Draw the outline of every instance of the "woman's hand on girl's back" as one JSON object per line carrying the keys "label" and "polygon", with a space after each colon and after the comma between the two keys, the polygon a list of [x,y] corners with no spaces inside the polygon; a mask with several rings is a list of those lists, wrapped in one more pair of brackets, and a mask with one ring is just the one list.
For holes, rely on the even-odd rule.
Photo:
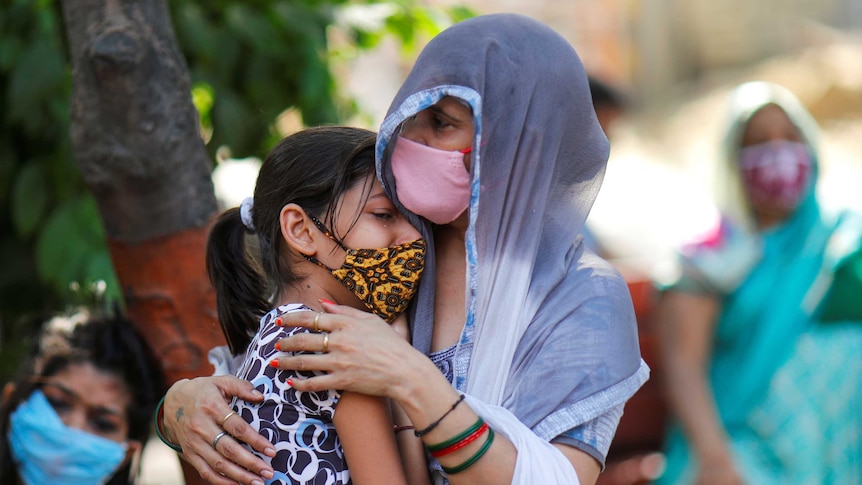
{"label": "woman's hand on girl's back", "polygon": [[[231,485],[236,483],[263,484],[262,478],[272,478],[273,468],[237,442],[237,440],[247,443],[255,449],[270,456],[274,456],[275,451],[271,443],[235,414],[229,416],[232,410],[227,404],[233,396],[252,402],[262,401],[263,397],[250,383],[232,376],[226,376],[202,377],[178,381],[167,392],[164,405],[164,427],[173,441],[182,447],[181,457],[195,467],[200,474],[207,482],[218,485]],[[213,448],[212,443],[215,437],[223,431],[229,433],[218,441],[218,449]]]}
{"label": "woman's hand on girl's back", "polygon": [[[327,354],[322,353],[324,340],[320,333],[298,333],[279,341],[279,348],[285,352],[317,352],[317,354],[300,353],[295,355],[283,355],[277,359],[281,370],[325,370],[326,374],[306,379],[293,379],[291,385],[301,391],[315,391],[327,389],[339,389],[365,394],[391,397],[395,398],[399,392],[407,391],[404,386],[411,375],[413,365],[425,363],[432,365],[426,357],[417,351],[392,327],[376,315],[358,310],[348,306],[323,303],[325,312],[319,316],[318,325],[321,332],[328,332]],[[283,316],[283,327],[295,326],[313,329],[316,314],[312,312],[294,312]]]}

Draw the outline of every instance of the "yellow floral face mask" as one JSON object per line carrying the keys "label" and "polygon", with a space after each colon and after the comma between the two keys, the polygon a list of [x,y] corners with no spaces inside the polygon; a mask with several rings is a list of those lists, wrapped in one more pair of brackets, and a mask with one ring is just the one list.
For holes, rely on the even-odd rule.
{"label": "yellow floral face mask", "polygon": [[419,239],[396,246],[378,249],[349,249],[340,241],[315,217],[309,214],[312,221],[321,232],[347,252],[344,264],[337,269],[329,268],[313,256],[304,256],[310,261],[326,269],[347,288],[351,290],[371,311],[390,323],[405,310],[418,289],[419,280],[424,267],[426,245],[424,239]]}

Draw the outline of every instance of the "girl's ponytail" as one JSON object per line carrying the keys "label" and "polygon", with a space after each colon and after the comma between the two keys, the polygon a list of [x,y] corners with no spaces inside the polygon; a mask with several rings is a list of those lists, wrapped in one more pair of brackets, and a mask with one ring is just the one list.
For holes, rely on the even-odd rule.
{"label": "girl's ponytail", "polygon": [[261,272],[246,247],[246,237],[249,233],[242,222],[239,208],[233,208],[224,212],[213,225],[208,240],[206,252],[206,263],[209,279],[216,292],[218,318],[232,355],[236,355],[245,350],[258,328],[259,318],[269,310],[270,304],[267,299],[267,278]]}

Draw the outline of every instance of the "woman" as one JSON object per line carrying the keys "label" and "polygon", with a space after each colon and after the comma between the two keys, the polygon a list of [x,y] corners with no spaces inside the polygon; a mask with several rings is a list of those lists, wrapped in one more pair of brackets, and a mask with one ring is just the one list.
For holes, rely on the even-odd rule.
{"label": "woman", "polygon": [[98,484],[124,485],[135,483],[141,451],[149,436],[151,417],[163,387],[163,378],[154,358],[129,321],[119,316],[110,317],[91,315],[85,310],[73,314],[54,317],[47,322],[31,360],[26,363],[18,380],[5,386],[0,419],[3,438],[0,442],[0,483],[14,485],[39,485],[48,483],[89,485]]}
{"label": "woman", "polygon": [[[287,353],[278,360],[281,369],[324,370],[328,374],[291,383],[299,390],[342,389],[388,397],[402,407],[433,456],[432,469],[436,483],[593,483],[599,473],[624,404],[645,380],[648,372],[640,358],[631,301],[621,276],[608,264],[583,248],[579,233],[600,186],[609,148],[592,108],[586,74],[570,44],[546,26],[520,15],[481,16],[455,25],[434,38],[424,50],[395,99],[377,137],[378,174],[392,200],[422,231],[429,244],[424,278],[410,315],[414,348],[407,345],[378,318],[339,305],[323,304],[323,315],[289,315],[284,324],[313,328],[315,317],[320,328],[330,332],[329,353],[310,356]],[[188,396],[215,395],[208,382],[182,382],[169,393],[167,410],[197,405]],[[253,477],[208,450],[188,459],[200,470],[220,466],[219,471],[239,482]],[[202,411],[210,419],[180,427],[186,441],[202,450],[205,433],[216,432],[215,409]],[[320,350],[321,342],[309,335],[297,335],[279,342],[285,352]],[[246,469],[260,470],[259,462],[225,453]],[[247,429],[228,430],[240,439],[257,440]],[[221,380],[221,393],[238,392],[238,386]],[[451,370],[451,382],[441,371]]]}
{"label": "woman", "polygon": [[[710,238],[682,249],[680,277],[666,283],[657,311],[669,402],[678,419],[667,440],[667,469],[659,483],[731,484],[737,483],[782,484],[786,483],[853,484],[862,481],[860,430],[862,426],[862,358],[862,326],[847,319],[854,311],[829,305],[829,282],[848,254],[858,253],[862,236],[862,221],[852,214],[829,214],[820,207],[815,192],[818,167],[816,124],[795,97],[779,86],[755,81],[740,86],[730,95],[730,121],[724,144],[719,206],[723,217]],[[837,285],[846,290],[848,282]]]}

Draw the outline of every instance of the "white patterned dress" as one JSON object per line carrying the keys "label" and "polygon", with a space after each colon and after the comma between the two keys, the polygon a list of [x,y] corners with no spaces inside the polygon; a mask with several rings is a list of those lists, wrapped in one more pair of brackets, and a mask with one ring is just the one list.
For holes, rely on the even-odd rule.
{"label": "white patterned dress", "polygon": [[274,445],[276,456],[271,458],[256,452],[257,456],[271,464],[275,472],[274,478],[267,481],[267,485],[305,484],[312,485],[342,485],[351,483],[343,451],[332,420],[340,395],[339,391],[299,392],[287,384],[287,378],[306,378],[320,373],[311,372],[281,371],[271,366],[270,362],[280,353],[273,347],[279,339],[308,330],[296,327],[283,328],[276,325],[275,321],[278,316],[295,311],[312,311],[307,306],[296,303],[279,306],[261,318],[259,331],[249,345],[242,363],[236,373],[237,377],[250,381],[264,396],[264,402],[257,404],[235,399],[232,407],[247,422]]}

